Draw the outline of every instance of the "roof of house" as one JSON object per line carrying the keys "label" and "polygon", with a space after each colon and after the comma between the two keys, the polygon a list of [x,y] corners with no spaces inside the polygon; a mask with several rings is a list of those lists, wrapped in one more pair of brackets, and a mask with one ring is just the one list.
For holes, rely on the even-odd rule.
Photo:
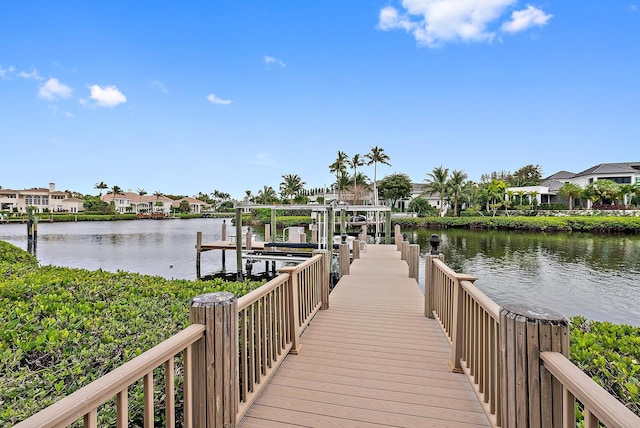
{"label": "roof of house", "polygon": [[558,179],[548,179],[544,181],[539,185],[542,186],[547,187],[549,192],[552,193],[552,192],[556,192],[563,186],[564,186],[565,182],[557,180]]}
{"label": "roof of house", "polygon": [[585,170],[574,175],[574,177],[578,177],[587,175],[602,174],[625,174],[632,173],[636,174],[640,173],[640,162],[624,162],[620,163],[602,163],[594,166]]}
{"label": "roof of house", "polygon": [[189,197],[185,197],[178,200],[174,200],[172,204],[176,206],[180,205],[181,201],[186,201],[191,204],[208,205],[203,201],[195,198]]}
{"label": "roof of house", "polygon": [[163,195],[158,196],[154,195],[144,195],[142,196],[137,193],[133,192],[121,192],[114,197],[113,193],[109,193],[102,195],[101,200],[109,202],[113,199],[117,198],[122,199],[126,199],[133,203],[154,203],[157,201],[168,202],[172,204],[173,200]]}
{"label": "roof of house", "polygon": [[555,180],[568,179],[573,178],[576,174],[572,172],[562,170],[542,180],[544,182],[548,180]]}

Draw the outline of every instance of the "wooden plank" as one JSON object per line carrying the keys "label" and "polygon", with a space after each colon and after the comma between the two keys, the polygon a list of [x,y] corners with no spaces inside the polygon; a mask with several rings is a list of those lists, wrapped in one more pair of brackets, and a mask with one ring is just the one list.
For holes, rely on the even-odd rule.
{"label": "wooden plank", "polygon": [[[449,372],[447,362],[451,355],[451,349],[437,321],[424,317],[424,297],[414,279],[408,278],[408,267],[395,251],[367,246],[367,250],[351,266],[350,275],[344,276],[331,294],[331,310],[318,312],[300,337],[304,348],[299,355],[289,355],[238,426],[244,427],[267,426],[281,427],[294,426],[324,427],[329,426],[359,427],[387,425],[413,427],[432,426],[490,426],[488,421],[466,376]],[[307,304],[315,302],[317,292],[302,287],[299,291]],[[285,333],[295,333],[295,329],[289,327]],[[293,296],[283,295],[286,303]]]}

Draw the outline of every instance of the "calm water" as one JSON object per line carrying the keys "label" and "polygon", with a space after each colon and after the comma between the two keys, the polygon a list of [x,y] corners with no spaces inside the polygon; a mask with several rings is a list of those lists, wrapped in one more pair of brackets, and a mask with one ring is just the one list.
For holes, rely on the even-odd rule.
{"label": "calm water", "polygon": [[[548,308],[566,315],[583,315],[589,318],[640,325],[640,236],[595,236],[583,234],[552,234],[491,231],[478,232],[466,230],[409,231],[409,241],[421,244],[423,253],[428,251],[428,239],[431,233],[438,233],[444,241],[441,247],[448,265],[455,270],[477,276],[476,285],[499,304],[527,303]],[[203,219],[177,220],[163,221],[127,221],[109,222],[39,223],[37,256],[41,264],[113,271],[122,270],[162,276],[168,278],[195,279],[195,247],[196,233],[202,230],[204,242],[220,239],[222,219]],[[26,249],[26,225],[21,224],[0,225],[0,239]],[[211,251],[202,254],[202,275],[221,270],[221,251]],[[226,258],[226,271],[235,272],[235,253],[230,251]],[[260,262],[255,270],[263,270]]]}

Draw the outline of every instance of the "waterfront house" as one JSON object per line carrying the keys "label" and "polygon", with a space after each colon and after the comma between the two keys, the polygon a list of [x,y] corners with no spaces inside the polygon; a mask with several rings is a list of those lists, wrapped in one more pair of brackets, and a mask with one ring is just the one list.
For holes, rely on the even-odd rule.
{"label": "waterfront house", "polygon": [[68,212],[75,213],[83,211],[83,201],[70,195],[69,193],[55,190],[55,183],[49,183],[49,188],[33,188],[20,190],[4,189],[0,189],[0,211],[11,212],[25,213],[28,207],[33,207],[35,213],[50,212]]}

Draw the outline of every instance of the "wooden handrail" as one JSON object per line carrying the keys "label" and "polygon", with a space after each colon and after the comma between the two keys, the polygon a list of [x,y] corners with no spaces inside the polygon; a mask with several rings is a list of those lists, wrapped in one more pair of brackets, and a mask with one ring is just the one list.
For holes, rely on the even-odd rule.
{"label": "wooden handrail", "polygon": [[239,312],[262,298],[267,295],[276,288],[289,280],[291,274],[287,273],[282,274],[277,276],[265,284],[254,290],[238,298],[238,312]]}
{"label": "wooden handrail", "polygon": [[18,424],[15,426],[21,428],[32,427],[36,428],[65,426],[94,411],[102,404],[125,389],[134,382],[144,377],[154,369],[167,361],[202,338],[205,330],[205,325],[191,325],[180,332],[105,375]]}
{"label": "wooden handrail", "polygon": [[492,300],[477,287],[471,282],[466,280],[462,280],[461,283],[462,288],[473,298],[475,302],[479,304],[484,310],[488,314],[495,320],[499,322],[500,314],[500,306]]}
{"label": "wooden handrail", "polygon": [[587,411],[600,420],[606,427],[637,428],[640,424],[640,420],[637,416],[600,386],[569,360],[558,352],[541,352],[540,357],[545,367],[554,377],[560,381],[564,389],[568,391],[585,406],[585,422],[588,418]]}

